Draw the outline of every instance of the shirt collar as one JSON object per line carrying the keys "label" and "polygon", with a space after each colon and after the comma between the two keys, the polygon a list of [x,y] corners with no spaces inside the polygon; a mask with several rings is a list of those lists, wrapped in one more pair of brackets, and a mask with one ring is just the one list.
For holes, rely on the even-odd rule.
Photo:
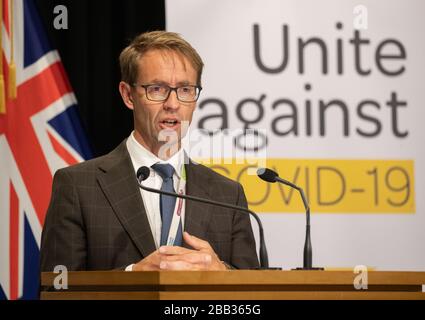
{"label": "shirt collar", "polygon": [[[165,163],[169,164],[173,166],[175,170],[175,174],[180,178],[182,166],[184,163],[184,153],[182,149],[179,149],[172,157],[165,161],[160,159],[155,155],[143,146],[134,138],[134,130],[127,139],[126,144],[134,169],[137,175],[137,171],[140,167],[145,166],[149,168],[156,163]],[[155,170],[151,170],[151,172]]]}

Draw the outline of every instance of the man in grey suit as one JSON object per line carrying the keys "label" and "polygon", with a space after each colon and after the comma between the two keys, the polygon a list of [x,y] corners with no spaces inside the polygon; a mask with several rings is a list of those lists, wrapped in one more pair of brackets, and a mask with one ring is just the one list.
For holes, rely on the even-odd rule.
{"label": "man in grey suit", "polygon": [[191,162],[181,147],[181,139],[187,133],[185,123],[190,123],[199,97],[203,63],[197,52],[177,34],[163,31],[155,31],[137,36],[129,46],[123,50],[120,56],[122,79],[118,87],[126,106],[134,112],[134,130],[127,139],[109,154],[56,172],[53,183],[53,191],[42,234],[41,245],[41,271],[51,271],[58,265],[64,265],[69,270],[100,270],[121,269],[129,271],[158,270],[225,270],[229,268],[253,268],[258,266],[254,239],[249,217],[246,213],[215,207],[139,190],[135,172],[142,166],[148,167],[150,171],[149,177],[142,183],[153,188],[182,193],[246,207],[247,202],[241,185],[203,166]]}

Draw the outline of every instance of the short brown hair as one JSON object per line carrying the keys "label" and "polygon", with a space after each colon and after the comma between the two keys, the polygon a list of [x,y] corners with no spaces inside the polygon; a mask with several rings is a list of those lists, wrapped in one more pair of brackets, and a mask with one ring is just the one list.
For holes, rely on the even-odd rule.
{"label": "short brown hair", "polygon": [[132,84],[137,81],[138,71],[138,59],[144,55],[148,50],[169,50],[178,52],[188,59],[197,73],[197,84],[201,85],[201,77],[204,64],[201,58],[195,49],[177,33],[162,31],[153,31],[149,32],[143,33],[135,37],[131,43],[120,54],[119,59],[122,81]]}

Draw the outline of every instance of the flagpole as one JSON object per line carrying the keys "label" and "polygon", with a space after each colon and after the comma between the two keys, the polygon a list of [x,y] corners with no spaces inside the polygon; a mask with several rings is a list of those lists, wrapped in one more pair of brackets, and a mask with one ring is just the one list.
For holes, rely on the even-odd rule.
{"label": "flagpole", "polygon": [[16,99],[17,95],[16,78],[16,65],[14,59],[14,0],[10,0],[10,54],[9,75],[9,80],[8,87],[9,98],[12,99]]}
{"label": "flagpole", "polygon": [[0,114],[5,114],[6,112],[6,98],[3,68],[3,39],[2,35],[3,25],[3,0],[0,0]]}

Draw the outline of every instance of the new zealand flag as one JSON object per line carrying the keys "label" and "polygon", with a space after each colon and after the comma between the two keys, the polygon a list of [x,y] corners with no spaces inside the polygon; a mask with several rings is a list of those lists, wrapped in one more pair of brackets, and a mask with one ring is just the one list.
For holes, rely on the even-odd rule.
{"label": "new zealand flag", "polygon": [[[0,110],[0,299],[32,299],[38,297],[39,271],[39,252],[41,232],[50,197],[53,173],[60,168],[82,161],[91,156],[86,138],[83,132],[77,113],[76,100],[57,51],[51,48],[34,4],[32,0],[2,0],[1,26],[2,38],[1,48],[2,58],[1,69],[4,82],[3,91],[5,103]],[[10,86],[16,86],[16,95],[8,94]],[[16,77],[10,77],[11,70],[16,68]]]}

